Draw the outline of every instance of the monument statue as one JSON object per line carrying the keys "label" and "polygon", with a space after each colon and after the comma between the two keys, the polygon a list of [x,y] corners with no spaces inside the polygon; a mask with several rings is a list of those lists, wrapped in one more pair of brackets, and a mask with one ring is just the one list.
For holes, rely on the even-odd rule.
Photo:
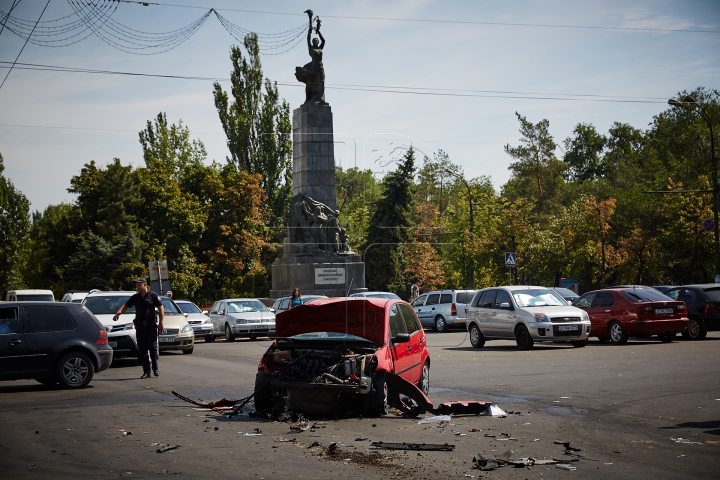
{"label": "monument statue", "polygon": [[318,16],[316,19],[316,24],[315,31],[319,37],[311,40],[313,29],[312,23],[313,19],[313,10],[305,10],[309,18],[309,26],[307,38],[308,50],[312,61],[301,67],[296,67],[295,75],[298,81],[306,84],[305,92],[306,98],[304,105],[315,103],[325,104],[324,88],[325,74],[322,60],[323,50],[325,44],[325,40],[320,30],[321,22]]}

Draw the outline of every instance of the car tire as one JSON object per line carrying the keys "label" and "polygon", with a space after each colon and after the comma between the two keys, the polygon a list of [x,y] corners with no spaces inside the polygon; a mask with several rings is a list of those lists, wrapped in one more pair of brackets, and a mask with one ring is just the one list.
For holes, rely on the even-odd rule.
{"label": "car tire", "polygon": [[587,338],[586,340],[581,340],[571,341],[572,346],[576,348],[581,348],[585,347],[588,343],[588,342]]}
{"label": "car tire", "polygon": [[234,342],[235,340],[235,335],[233,334],[229,324],[225,324],[225,333],[226,341],[230,342]]}
{"label": "car tire", "polygon": [[423,366],[420,379],[418,384],[418,388],[427,396],[429,394],[430,382],[430,376],[429,378],[430,370],[430,366],[428,361],[426,361]]}
{"label": "car tire", "polygon": [[628,335],[623,328],[619,321],[614,321],[609,324],[608,330],[610,337],[610,341],[614,344],[618,345],[627,343],[628,339]]}
{"label": "car tire", "polygon": [[687,329],[681,333],[683,336],[692,340],[699,340],[705,338],[707,334],[707,331],[702,322],[696,318],[690,318]]}
{"label": "car tire", "polygon": [[55,377],[63,388],[69,388],[73,389],[86,387],[92,379],[94,374],[94,366],[87,354],[77,351],[71,351],[61,356],[56,366]]}
{"label": "car tire", "polygon": [[194,350],[194,346],[191,348],[186,350],[182,350],[182,353],[185,354],[192,354]]}
{"label": "car tire", "polygon": [[383,372],[375,376],[372,381],[374,389],[373,396],[373,415],[382,416],[387,414],[389,410],[388,399],[388,389]]}
{"label": "car tire", "polygon": [[446,333],[449,329],[449,327],[445,319],[442,315],[438,315],[435,319],[435,330],[440,333]]}
{"label": "car tire", "polygon": [[478,326],[474,323],[470,326],[469,333],[470,341],[471,345],[475,348],[483,348],[485,344],[485,338],[482,334]]}
{"label": "car tire", "polygon": [[272,391],[267,381],[272,377],[262,370],[258,370],[256,375],[254,397],[255,410],[259,413],[269,412],[272,407],[271,403],[272,401]]}
{"label": "car tire", "polygon": [[674,333],[668,333],[659,335],[659,339],[660,339],[662,343],[669,343],[675,340],[677,334],[673,332]]}
{"label": "car tire", "polygon": [[516,341],[517,347],[521,350],[527,350],[533,347],[534,341],[531,336],[526,326],[521,324],[517,328],[515,332],[516,337]]}

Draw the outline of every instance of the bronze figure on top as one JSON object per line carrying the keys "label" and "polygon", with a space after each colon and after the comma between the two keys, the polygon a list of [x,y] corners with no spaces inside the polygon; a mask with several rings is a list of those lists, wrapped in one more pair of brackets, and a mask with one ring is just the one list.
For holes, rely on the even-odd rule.
{"label": "bronze figure on top", "polygon": [[324,88],[325,74],[322,59],[323,49],[325,44],[325,40],[320,30],[321,22],[318,16],[316,19],[316,25],[314,29],[319,38],[312,38],[313,26],[313,10],[305,10],[309,18],[309,26],[307,38],[308,50],[312,60],[302,67],[296,67],[295,75],[298,81],[306,84],[306,100],[303,105],[307,104],[318,103],[325,104]]}

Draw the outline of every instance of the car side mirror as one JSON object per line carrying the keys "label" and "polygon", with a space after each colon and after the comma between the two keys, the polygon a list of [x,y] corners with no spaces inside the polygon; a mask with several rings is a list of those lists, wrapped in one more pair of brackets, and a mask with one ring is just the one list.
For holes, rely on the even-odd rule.
{"label": "car side mirror", "polygon": [[404,333],[399,333],[393,338],[393,342],[397,344],[404,343],[408,343],[410,340],[410,334]]}
{"label": "car side mirror", "polygon": [[187,318],[189,314],[187,313],[183,313],[184,317]]}
{"label": "car side mirror", "polygon": [[221,310],[217,313],[221,315],[225,313],[223,310]]}
{"label": "car side mirror", "polygon": [[465,309],[465,313],[467,316],[468,312],[468,308],[466,305]]}
{"label": "car side mirror", "polygon": [[500,308],[502,309],[506,309],[511,310],[513,309],[509,302],[504,302],[500,304]]}
{"label": "car side mirror", "polygon": [[268,310],[272,313],[274,313],[277,311],[273,308],[271,308]]}
{"label": "car side mirror", "polygon": [[205,310],[204,310],[201,312],[205,315],[209,315],[209,311]]}

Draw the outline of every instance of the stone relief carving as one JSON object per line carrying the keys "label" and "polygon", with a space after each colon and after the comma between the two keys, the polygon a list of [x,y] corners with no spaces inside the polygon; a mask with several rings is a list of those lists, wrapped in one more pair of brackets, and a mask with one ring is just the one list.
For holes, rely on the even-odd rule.
{"label": "stone relief carving", "polygon": [[339,254],[352,253],[348,244],[348,236],[346,230],[339,225],[339,211],[334,211],[326,205],[313,199],[304,193],[299,193],[292,198],[290,209],[289,234],[290,241],[294,244],[305,244],[313,251]]}

